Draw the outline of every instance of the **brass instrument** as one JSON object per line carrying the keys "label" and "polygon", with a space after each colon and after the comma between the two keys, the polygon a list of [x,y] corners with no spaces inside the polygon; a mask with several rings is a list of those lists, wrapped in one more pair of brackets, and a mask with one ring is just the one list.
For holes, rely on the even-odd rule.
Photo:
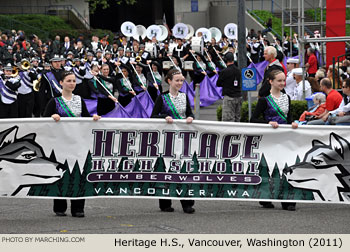
{"label": "brass instrument", "polygon": [[10,76],[13,78],[17,77],[19,73],[19,71],[18,67],[14,66],[12,68],[12,74]]}
{"label": "brass instrument", "polygon": [[24,71],[26,71],[31,68],[31,65],[29,61],[24,59],[23,59],[20,64],[21,69]]}
{"label": "brass instrument", "polygon": [[76,65],[75,61],[72,61],[72,65],[71,63],[72,67],[73,67],[77,66]]}
{"label": "brass instrument", "polygon": [[33,90],[37,92],[39,91],[41,84],[41,80],[42,76],[40,75],[38,79],[33,81]]}
{"label": "brass instrument", "polygon": [[137,56],[135,59],[136,62],[140,62],[142,60],[141,57],[142,56]]}

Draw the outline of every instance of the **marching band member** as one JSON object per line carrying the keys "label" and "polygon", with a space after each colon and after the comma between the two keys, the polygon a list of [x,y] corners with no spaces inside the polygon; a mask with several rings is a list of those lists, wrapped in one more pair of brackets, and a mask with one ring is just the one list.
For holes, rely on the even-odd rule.
{"label": "marching band member", "polygon": [[[101,68],[101,74],[99,74],[99,69],[98,65],[93,65],[92,70],[91,68],[91,73],[95,78],[90,79],[88,83],[91,93],[97,96],[97,115],[104,115],[106,114],[115,108],[115,103],[119,101],[113,96],[109,94],[114,94],[117,88],[116,85],[116,81],[114,77],[109,76],[109,67],[107,64],[103,64]],[[106,89],[109,91],[107,93]]]}
{"label": "marching band member", "polygon": [[147,82],[146,78],[143,73],[143,68],[147,66],[148,65],[143,65],[142,63],[138,62],[132,62],[131,64],[135,65],[134,68],[136,71],[133,76],[133,81],[135,84],[134,89],[137,95],[138,94],[147,90]]}
{"label": "marching band member", "polygon": [[[44,113],[44,117],[52,117],[57,123],[61,117],[91,117],[86,107],[84,100],[79,96],[72,93],[75,88],[76,83],[75,81],[75,77],[73,72],[63,72],[60,78],[60,84],[62,87],[62,94],[58,97],[52,98],[47,105]],[[71,213],[73,217],[78,217],[80,218],[85,216],[84,211],[85,199],[80,199],[78,200],[71,200]],[[61,199],[55,199],[54,201],[53,210],[57,216],[66,216],[67,204],[67,200]],[[96,121],[100,119],[100,117],[96,115],[93,115],[93,120]]]}
{"label": "marching band member", "polygon": [[[151,118],[165,118],[167,123],[173,123],[174,119],[186,119],[186,123],[192,123],[194,118],[188,98],[186,94],[179,91],[182,86],[184,81],[184,77],[181,72],[176,69],[171,69],[167,74],[165,80],[169,85],[169,91],[159,96],[156,101],[152,113]],[[161,211],[168,212],[173,212],[172,204],[171,200],[165,199],[159,199],[159,206]],[[195,212],[195,209],[193,208],[194,200],[180,200],[183,210],[186,213],[191,214]]]}
{"label": "marching band member", "polygon": [[[27,71],[21,68],[20,67],[19,75],[21,80],[21,84],[19,88],[18,89],[18,103],[19,113],[18,111],[19,118],[31,118],[33,113],[34,107],[34,98],[33,85],[33,81],[37,79],[37,74],[28,67]],[[30,64],[28,59],[24,59],[21,61],[21,65],[27,62]]]}
{"label": "marching band member", "polygon": [[136,94],[134,90],[133,89],[133,84],[131,81],[130,74],[130,70],[127,66],[120,63],[121,62],[116,62],[116,63],[122,71],[123,77],[118,80],[117,82],[117,86],[119,90],[119,95],[118,100],[120,104],[124,107],[129,104],[131,100]]}
{"label": "marching band member", "polygon": [[88,86],[86,81],[84,81],[86,73],[87,70],[85,65],[80,65],[82,64],[79,58],[74,58],[73,60],[72,71],[74,72],[76,79],[76,86],[74,91],[72,92],[75,94],[85,99],[88,99],[90,96],[90,94]]}
{"label": "marching band member", "polygon": [[50,59],[51,65],[50,71],[47,72],[43,74],[39,91],[40,95],[40,110],[42,115],[48,102],[51,98],[60,96],[62,92],[62,87],[60,84],[61,76],[63,71],[65,71],[61,68],[61,64],[62,58],[58,56],[60,55],[55,55]]}
{"label": "marching band member", "polygon": [[3,74],[0,78],[0,118],[17,118],[18,116],[18,105],[17,96],[18,92],[17,91],[21,84],[19,75],[17,73],[17,75],[12,73],[13,69],[14,69],[10,62],[3,69]]}
{"label": "marching band member", "polygon": [[206,75],[207,75],[206,69],[207,69],[205,60],[203,55],[194,51],[191,51],[194,55],[196,58],[194,62],[193,63],[193,74],[194,72],[193,78],[194,88],[197,83],[201,83]]}
{"label": "marching band member", "polygon": [[[161,67],[158,62],[154,61],[150,62],[148,60],[148,64],[151,64],[152,73],[150,70],[147,74],[148,87],[148,91],[153,101],[155,102],[158,96],[158,89],[161,94],[162,92],[162,77],[160,73],[162,72],[161,69]],[[156,84],[155,82],[156,80]]]}

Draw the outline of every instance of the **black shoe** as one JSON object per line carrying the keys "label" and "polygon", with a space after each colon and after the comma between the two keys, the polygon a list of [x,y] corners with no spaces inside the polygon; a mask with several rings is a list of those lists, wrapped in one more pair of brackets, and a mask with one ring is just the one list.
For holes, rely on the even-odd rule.
{"label": "black shoe", "polygon": [[270,202],[262,204],[261,204],[263,208],[274,208],[274,205]]}
{"label": "black shoe", "polygon": [[285,206],[281,207],[283,208],[283,210],[291,211],[295,211],[296,209],[295,205],[287,205],[289,206]]}
{"label": "black shoe", "polygon": [[168,208],[161,208],[161,211],[166,212],[174,212],[174,208],[170,207],[166,207]]}
{"label": "black shoe", "polygon": [[76,217],[81,218],[85,216],[84,213],[85,212],[75,212],[77,213],[72,213],[72,217]]}
{"label": "black shoe", "polygon": [[195,212],[195,209],[191,207],[186,207],[188,208],[183,208],[183,210],[185,213],[192,214]]}
{"label": "black shoe", "polygon": [[56,216],[60,216],[61,217],[66,216],[66,213],[64,212],[55,212]]}

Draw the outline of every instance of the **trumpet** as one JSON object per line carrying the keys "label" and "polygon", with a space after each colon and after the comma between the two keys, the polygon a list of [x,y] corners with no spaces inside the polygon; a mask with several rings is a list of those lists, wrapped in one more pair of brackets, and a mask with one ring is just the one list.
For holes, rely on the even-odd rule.
{"label": "trumpet", "polygon": [[140,62],[142,60],[141,57],[142,56],[137,56],[135,59],[136,62]]}
{"label": "trumpet", "polygon": [[40,75],[38,79],[33,81],[33,90],[37,92],[39,91],[41,84],[41,80],[42,76]]}

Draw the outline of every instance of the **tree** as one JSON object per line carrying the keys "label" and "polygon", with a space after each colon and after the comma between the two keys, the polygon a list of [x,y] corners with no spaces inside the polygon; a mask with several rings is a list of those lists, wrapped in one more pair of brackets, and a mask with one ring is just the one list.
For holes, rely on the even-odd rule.
{"label": "tree", "polygon": [[[102,9],[105,9],[109,7],[109,0],[88,0],[90,8],[90,13],[94,13],[97,7],[100,6],[101,6]],[[124,3],[129,5],[133,5],[138,1],[136,0],[112,0],[115,2],[120,5],[120,4]]]}

